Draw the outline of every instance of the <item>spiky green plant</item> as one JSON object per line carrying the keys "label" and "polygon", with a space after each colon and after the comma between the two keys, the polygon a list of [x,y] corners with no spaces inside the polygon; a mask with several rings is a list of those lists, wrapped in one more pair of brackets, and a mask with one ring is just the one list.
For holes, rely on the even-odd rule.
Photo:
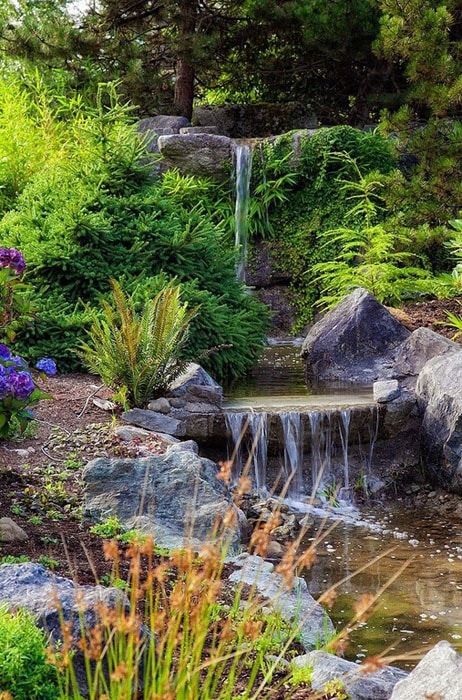
{"label": "spiky green plant", "polygon": [[447,310],[446,315],[446,321],[439,323],[447,327],[456,330],[452,338],[453,341],[458,341],[462,336],[462,316],[461,316]]}
{"label": "spiky green plant", "polygon": [[179,357],[187,338],[190,322],[196,313],[196,309],[188,309],[187,304],[181,302],[180,286],[167,286],[145,305],[141,312],[137,312],[133,299],[125,294],[120,284],[115,280],[111,280],[112,302],[102,301],[102,315],[96,317],[89,332],[89,342],[81,344],[81,356],[89,370],[99,375],[107,385],[121,391],[130,406],[143,406],[162,392],[184,369],[184,361]]}

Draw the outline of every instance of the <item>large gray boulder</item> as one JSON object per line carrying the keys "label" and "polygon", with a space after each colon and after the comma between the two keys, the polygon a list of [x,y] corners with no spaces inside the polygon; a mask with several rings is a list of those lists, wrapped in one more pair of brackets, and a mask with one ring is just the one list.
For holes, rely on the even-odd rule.
{"label": "large gray boulder", "polygon": [[182,173],[221,178],[229,173],[232,165],[233,142],[228,137],[210,134],[174,134],[161,136],[158,141],[158,146],[167,166],[178,168]]}
{"label": "large gray boulder", "polygon": [[400,681],[396,686],[390,700],[462,700],[462,656],[455,651],[447,641],[441,641],[430,651],[424,657],[406,679]]}
{"label": "large gray boulder", "polygon": [[134,528],[153,536],[159,545],[175,549],[187,545],[197,549],[212,538],[214,526],[231,510],[235,517],[235,527],[228,533],[232,546],[239,541],[241,527],[245,525],[245,515],[233,505],[228,489],[217,477],[218,468],[212,461],[200,458],[191,451],[170,451],[166,456],[137,459],[116,459],[98,458],[89,463],[84,470],[83,476],[85,488],[85,515],[96,520],[103,520],[110,516],[117,516],[125,528]]}
{"label": "large gray boulder", "polygon": [[308,380],[339,381],[354,383],[370,383],[379,378],[389,377],[396,348],[409,337],[410,331],[395,319],[389,311],[364,289],[358,288],[344,299],[311,328],[303,344],[302,353],[306,366],[306,375]]}
{"label": "large gray boulder", "polygon": [[62,639],[62,630],[61,615],[64,623],[69,623],[74,640],[80,639],[82,622],[85,629],[92,629],[98,622],[97,608],[101,605],[112,608],[116,606],[127,607],[126,598],[120,590],[101,586],[78,586],[71,580],[55,575],[43,566],[35,563],[0,565],[0,605],[5,604],[9,609],[22,608],[27,609],[34,617],[39,625],[44,628],[55,643]]}
{"label": "large gray boulder", "polygon": [[461,346],[428,328],[422,327],[414,331],[397,349],[394,361],[393,370],[393,376],[398,379],[418,376],[425,364],[434,357],[447,355],[461,350]]}
{"label": "large gray boulder", "polygon": [[423,459],[430,474],[439,485],[455,493],[462,494],[462,351],[433,358],[425,365],[418,378],[416,388],[417,396],[424,412],[422,427],[422,439]]}
{"label": "large gray boulder", "polygon": [[299,577],[295,577],[292,586],[289,590],[284,579],[280,574],[274,572],[274,565],[258,556],[243,554],[230,561],[234,566],[239,567],[229,577],[230,581],[236,584],[244,584],[254,587],[262,597],[268,600],[268,604],[287,622],[297,625],[300,631],[300,639],[305,649],[313,649],[318,643],[322,643],[334,630],[334,626],[324,609],[310,594],[305,580]]}
{"label": "large gray boulder", "polygon": [[407,677],[406,673],[397,668],[388,666],[376,672],[366,675],[357,664],[340,658],[323,651],[313,651],[305,655],[294,658],[292,664],[299,668],[308,668],[312,670],[311,684],[314,691],[322,691],[328,681],[339,680],[343,685],[350,700],[389,700],[396,684]]}

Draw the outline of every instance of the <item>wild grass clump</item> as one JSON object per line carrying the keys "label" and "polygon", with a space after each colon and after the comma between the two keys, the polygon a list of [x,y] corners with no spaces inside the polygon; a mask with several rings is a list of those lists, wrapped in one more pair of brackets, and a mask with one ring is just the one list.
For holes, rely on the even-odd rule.
{"label": "wild grass clump", "polygon": [[[112,607],[101,605],[97,607],[97,623],[91,629],[85,626],[83,613],[80,633],[74,637],[71,624],[62,622],[62,646],[49,650],[49,658],[58,671],[59,700],[206,700],[279,698],[282,691],[287,699],[301,686],[308,688],[306,697],[319,700],[334,697],[340,686],[331,683],[324,692],[311,694],[309,688],[310,672],[297,670],[285,662],[304,652],[298,637],[310,614],[288,621],[275,612],[268,611],[268,604],[276,611],[278,596],[293,590],[297,576],[312,566],[318,545],[335,527],[322,524],[307,548],[302,544],[307,530],[302,530],[296,540],[288,543],[275,572],[279,574],[281,585],[270,604],[258,594],[257,585],[231,584],[228,578],[231,566],[226,561],[228,527],[235,525],[236,511],[231,506],[213,530],[211,541],[196,553],[189,548],[160,554],[151,536],[138,537],[125,548],[117,539],[104,541],[104,554],[113,569],[109,580],[127,595]],[[319,641],[320,648],[342,654],[352,632],[366,620],[379,595],[366,595],[357,602],[354,617],[347,627]],[[258,523],[250,539],[249,551],[261,557],[266,556],[273,532],[281,523],[280,512],[274,511],[268,521]],[[251,486],[249,478],[243,476],[237,485],[234,500],[238,506]],[[319,600],[327,605],[334,601],[338,585],[356,574],[350,574],[347,578],[325,591]],[[365,663],[365,672],[379,669],[385,664],[379,657]],[[223,465],[219,476],[227,482],[232,469],[229,463]]]}

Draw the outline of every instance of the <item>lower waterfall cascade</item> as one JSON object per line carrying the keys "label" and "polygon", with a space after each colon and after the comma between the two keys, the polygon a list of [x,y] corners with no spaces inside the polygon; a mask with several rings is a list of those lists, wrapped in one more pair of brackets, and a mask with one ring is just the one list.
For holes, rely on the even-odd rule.
{"label": "lower waterfall cascade", "polygon": [[[293,501],[302,501],[307,498],[322,497],[326,492],[335,493],[342,499],[350,501],[351,484],[350,454],[353,443],[360,457],[363,474],[368,475],[371,471],[378,426],[378,410],[371,405],[365,439],[352,431],[352,415],[355,408],[347,408],[336,410],[314,410],[306,412],[291,410],[274,413],[262,411],[228,411],[225,416],[230,438],[230,457],[233,463],[233,481],[237,481],[246,467],[252,478],[255,490],[262,495],[267,495],[274,490]],[[269,483],[269,463],[271,459],[278,465],[273,483]],[[273,432],[278,434],[276,445]]]}

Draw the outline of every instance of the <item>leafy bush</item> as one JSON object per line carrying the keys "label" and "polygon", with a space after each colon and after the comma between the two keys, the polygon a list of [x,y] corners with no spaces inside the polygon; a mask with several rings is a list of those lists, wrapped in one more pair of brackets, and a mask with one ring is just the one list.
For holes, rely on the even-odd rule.
{"label": "leafy bush", "polygon": [[46,642],[45,634],[36,626],[32,617],[29,613],[21,610],[14,614],[10,614],[5,607],[0,607],[0,690],[10,693],[14,700],[55,700],[59,697],[57,687],[56,670],[46,662],[45,646]]}
{"label": "leafy bush", "polygon": [[163,285],[172,281],[183,288],[184,298],[202,296],[200,312],[192,324],[188,347],[184,349],[184,357],[202,355],[204,365],[220,379],[241,374],[249,369],[261,350],[266,330],[266,315],[263,307],[246,295],[245,288],[235,279],[235,253],[219,208],[229,192],[206,179],[186,177],[171,172],[163,179],[153,176],[140,138],[130,120],[129,109],[119,104],[112,87],[105,92],[101,89],[93,108],[79,103],[68,105],[64,116],[73,146],[63,148],[62,159],[55,159],[33,175],[17,196],[15,206],[0,222],[0,239],[9,245],[21,247],[28,260],[30,278],[37,290],[37,315],[22,327],[17,339],[18,347],[34,359],[42,354],[57,356],[62,367],[70,371],[80,367],[75,349],[91,323],[92,311],[100,307],[100,300],[110,294],[109,278],[116,278],[130,292],[137,288],[159,287],[159,275],[163,275]]}
{"label": "leafy bush", "polygon": [[129,405],[142,407],[151,399],[161,395],[172,381],[184,370],[185,363],[181,360],[180,353],[187,340],[190,322],[196,312],[188,309],[186,304],[181,303],[179,287],[165,287],[156,297],[145,304],[141,314],[137,314],[133,300],[125,295],[119,283],[112,279],[112,303],[103,300],[103,314],[95,319],[89,333],[89,342],[81,344],[83,361],[90,370],[101,377],[105,384],[120,391]]}
{"label": "leafy bush", "polygon": [[[394,144],[377,133],[365,132],[346,126],[319,129],[311,136],[302,136],[296,132],[282,135],[264,147],[265,159],[281,164],[285,173],[296,172],[295,182],[286,193],[286,201],[270,212],[270,224],[275,236],[282,271],[290,273],[292,298],[299,313],[294,330],[299,331],[312,318],[321,296],[329,306],[354,287],[360,285],[368,287],[383,300],[394,303],[409,295],[428,294],[450,295],[455,291],[450,275],[439,275],[450,270],[449,254],[445,252],[449,234],[444,227],[435,231],[429,227],[409,228],[396,216],[391,217],[384,201],[389,199],[390,183],[404,177],[397,169]],[[374,217],[365,223],[366,208]],[[257,159],[255,177],[262,178]],[[357,207],[359,194],[362,198],[361,207]]]}

